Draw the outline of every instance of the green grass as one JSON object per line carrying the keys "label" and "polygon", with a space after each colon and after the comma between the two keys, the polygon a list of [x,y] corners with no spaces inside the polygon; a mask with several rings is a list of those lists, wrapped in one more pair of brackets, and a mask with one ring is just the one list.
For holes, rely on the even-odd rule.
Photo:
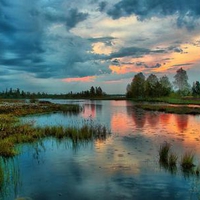
{"label": "green grass", "polygon": [[27,104],[21,103],[23,104],[17,103],[10,103],[6,104],[0,105],[0,113],[3,114],[9,114],[15,116],[22,116],[27,115],[44,113],[53,112],[69,112],[76,113],[80,112],[81,108],[79,105],[60,104],[46,103],[33,103]]}
{"label": "green grass", "polygon": [[104,140],[111,132],[103,126],[97,125],[87,124],[80,128],[70,127],[57,126],[49,127],[51,126],[41,127],[36,127],[31,123],[21,123],[18,117],[26,115],[42,113],[53,112],[65,112],[76,113],[80,112],[80,107],[76,105],[65,105],[49,103],[41,102],[43,103],[31,104],[25,104],[17,103],[5,105],[1,105],[0,108],[0,156],[5,158],[12,157],[19,153],[15,148],[17,144],[27,143],[31,143],[39,140],[46,137],[53,137],[59,139],[66,138],[70,139],[75,143],[82,141],[87,141],[91,140],[100,139]]}
{"label": "green grass", "polygon": [[169,113],[182,114],[200,114],[200,107],[195,107],[179,106],[175,107],[177,106],[158,105],[160,104],[155,105],[147,104],[139,104],[137,105],[136,106],[136,107],[149,111],[156,111]]}
{"label": "green grass", "polygon": [[132,101],[137,102],[154,102],[152,103],[160,102],[172,104],[189,105],[189,104],[200,105],[200,98],[190,97],[175,97],[171,96],[173,97],[163,97],[151,98],[135,99],[131,99]]}
{"label": "green grass", "polygon": [[0,156],[7,158],[15,156],[18,153],[15,148],[16,144],[27,143],[31,143],[39,140],[46,137],[53,137],[59,139],[65,138],[70,139],[75,143],[83,141],[88,141],[100,139],[101,140],[105,140],[110,133],[111,132],[105,128],[107,127],[99,125],[86,124],[79,128],[73,127],[54,126],[38,127],[34,127],[32,123],[20,123],[19,119],[15,117],[11,116],[0,115],[0,119],[6,119],[5,122],[1,122],[4,120],[0,120]]}
{"label": "green grass", "polygon": [[183,170],[189,170],[193,169],[194,165],[195,167],[194,162],[194,154],[191,152],[187,152],[182,156],[181,161],[181,166]]}
{"label": "green grass", "polygon": [[160,162],[164,164],[168,164],[168,158],[171,145],[168,143],[167,142],[163,143],[160,147],[159,152],[159,158]]}
{"label": "green grass", "polygon": [[168,165],[171,167],[175,167],[177,163],[178,157],[175,153],[171,152],[169,155],[168,161]]}
{"label": "green grass", "polygon": [[[159,162],[161,167],[173,174],[175,174],[176,173],[178,168],[177,167],[178,156],[173,152],[171,152],[171,146],[169,143],[165,142],[160,146],[159,153],[159,158],[160,156]],[[185,177],[195,176],[199,176],[200,174],[200,165],[199,165],[196,167],[194,163],[195,160],[194,153],[190,151],[187,152],[186,151],[182,157],[181,157],[180,161],[180,165],[182,172]]]}

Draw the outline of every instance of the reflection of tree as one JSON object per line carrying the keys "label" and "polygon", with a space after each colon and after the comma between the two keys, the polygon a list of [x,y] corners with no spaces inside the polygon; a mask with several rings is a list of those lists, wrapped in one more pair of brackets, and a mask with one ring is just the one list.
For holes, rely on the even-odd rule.
{"label": "reflection of tree", "polygon": [[132,118],[135,123],[136,127],[140,128],[144,127],[146,119],[146,111],[142,110],[143,109],[138,109],[134,107],[127,107],[127,111],[128,115],[132,117]]}
{"label": "reflection of tree", "polygon": [[159,118],[162,123],[166,125],[169,121],[171,116],[171,114],[163,113],[159,115]]}
{"label": "reflection of tree", "polygon": [[86,118],[90,118],[88,117],[92,118],[96,118],[96,116],[97,112],[101,112],[102,108],[102,105],[93,103],[89,104],[85,104],[84,106],[83,113],[83,117]]}
{"label": "reflection of tree", "polygon": [[188,116],[186,115],[176,115],[176,120],[177,126],[179,130],[179,131],[183,131],[187,128],[188,124]]}
{"label": "reflection of tree", "polygon": [[147,112],[146,114],[146,118],[148,122],[151,127],[154,127],[158,124],[159,120],[159,115],[154,112]]}

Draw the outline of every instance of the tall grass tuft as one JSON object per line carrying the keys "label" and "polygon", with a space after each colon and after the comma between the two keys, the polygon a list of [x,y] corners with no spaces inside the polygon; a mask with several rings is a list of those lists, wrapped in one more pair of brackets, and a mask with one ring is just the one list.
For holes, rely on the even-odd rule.
{"label": "tall grass tuft", "polygon": [[178,157],[175,153],[171,152],[169,155],[168,164],[170,167],[175,167],[178,159]]}
{"label": "tall grass tuft", "polygon": [[171,145],[167,142],[163,143],[160,147],[159,152],[159,158],[160,162],[167,164],[168,164],[168,161],[169,153]]}
{"label": "tall grass tuft", "polygon": [[181,161],[181,166],[183,170],[190,170],[195,166],[194,163],[194,153],[190,152],[187,152],[182,156]]}

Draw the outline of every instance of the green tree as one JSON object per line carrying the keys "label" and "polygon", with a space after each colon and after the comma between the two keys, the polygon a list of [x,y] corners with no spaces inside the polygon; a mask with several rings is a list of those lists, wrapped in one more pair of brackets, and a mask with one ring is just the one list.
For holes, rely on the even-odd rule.
{"label": "green tree", "polygon": [[131,84],[128,84],[126,88],[126,96],[127,98],[131,98],[132,97]]}
{"label": "green tree", "polygon": [[176,89],[178,89],[178,93],[179,93],[184,96],[184,95],[188,95],[190,91],[190,86],[188,82],[188,79],[187,72],[181,68],[179,69],[178,69],[175,76],[174,75],[175,81],[173,83]]}
{"label": "green tree", "polygon": [[161,77],[159,81],[160,83],[160,96],[167,96],[171,93],[172,89],[172,84],[170,82],[168,77],[166,76],[162,76],[164,77]]}
{"label": "green tree", "polygon": [[157,76],[153,74],[150,74],[148,78],[146,79],[145,86],[145,95],[148,97],[155,97],[159,96],[158,87],[158,82],[159,84]]}
{"label": "green tree", "polygon": [[90,94],[91,96],[95,96],[95,88],[92,86],[90,89]]}
{"label": "green tree", "polygon": [[145,75],[144,77],[143,73],[139,73],[135,75],[132,81],[131,85],[131,89],[132,97],[137,98],[143,98],[145,95]]}
{"label": "green tree", "polygon": [[199,81],[197,81],[193,83],[192,90],[192,95],[195,96],[200,96],[200,85]]}
{"label": "green tree", "polygon": [[101,88],[102,87],[96,87],[96,95],[98,96],[102,96],[103,92]]}

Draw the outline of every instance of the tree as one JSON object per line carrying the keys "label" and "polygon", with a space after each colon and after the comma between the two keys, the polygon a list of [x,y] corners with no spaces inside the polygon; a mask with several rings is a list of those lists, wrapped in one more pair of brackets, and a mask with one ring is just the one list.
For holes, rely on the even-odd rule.
{"label": "tree", "polygon": [[96,87],[96,95],[98,96],[102,96],[103,95],[103,91],[102,91],[101,87]]}
{"label": "tree", "polygon": [[126,88],[126,96],[127,98],[131,98],[132,97],[131,84],[128,84]]}
{"label": "tree", "polygon": [[175,76],[174,75],[175,81],[173,83],[176,89],[177,87],[178,91],[181,95],[185,95],[189,94],[190,90],[190,86],[188,82],[188,79],[187,72],[181,68],[179,69],[178,69]]}
{"label": "tree", "polygon": [[155,97],[159,96],[158,87],[157,88],[159,81],[158,83],[158,79],[156,75],[152,74],[151,73],[147,79],[146,78],[145,87],[145,95],[148,97]]}
{"label": "tree", "polygon": [[90,89],[90,94],[91,96],[95,96],[95,88],[92,86]]}
{"label": "tree", "polygon": [[143,73],[139,73],[135,75],[132,81],[131,85],[131,89],[132,97],[137,98],[143,98],[145,95],[145,75],[144,77]]}
{"label": "tree", "polygon": [[163,76],[162,78],[161,76],[159,83],[160,81],[160,88],[161,86],[160,91],[160,96],[167,96],[171,93],[172,89],[172,84],[170,82],[168,77],[167,76]]}
{"label": "tree", "polygon": [[195,96],[199,96],[200,94],[200,85],[199,81],[197,81],[193,83],[192,91],[192,95]]}

